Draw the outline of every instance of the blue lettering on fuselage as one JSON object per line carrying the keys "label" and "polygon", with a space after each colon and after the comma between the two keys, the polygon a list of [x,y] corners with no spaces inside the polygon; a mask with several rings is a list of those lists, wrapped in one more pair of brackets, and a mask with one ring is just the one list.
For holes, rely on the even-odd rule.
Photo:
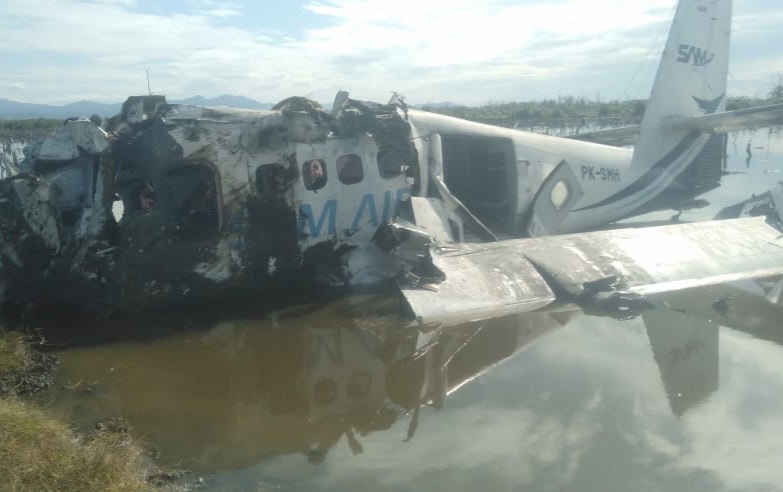
{"label": "blue lettering on fuselage", "polygon": [[[327,227],[326,235],[331,236],[336,235],[335,221],[336,219],[337,199],[326,201],[317,222],[316,222],[312,208],[310,204],[303,204],[300,209],[298,217],[299,221],[299,227],[300,237],[307,235],[311,237],[319,237],[322,233],[323,228],[326,223]],[[305,227],[309,228],[309,233],[305,233]]]}
{"label": "blue lettering on fuselage", "polygon": [[[368,223],[375,225],[379,224],[378,219],[374,196],[371,192],[362,197],[357,211],[350,228],[350,231],[356,231],[359,227],[360,221],[362,221],[366,210],[369,212]],[[390,195],[389,190],[384,195],[385,198]]]}
{"label": "blue lettering on fuselage", "polygon": [[[376,194],[368,193],[361,197],[350,227],[347,233],[353,233],[365,225],[376,227],[382,222],[390,219],[397,215],[397,205],[403,196],[410,192],[410,188],[406,187],[394,191],[388,190],[383,193],[382,204],[376,204]],[[317,219],[311,204],[301,204],[298,216],[298,227],[300,239],[307,237],[314,239],[324,237],[333,237],[337,235],[336,226],[338,199],[328,199],[324,204]],[[380,217],[378,213],[379,207],[381,211]]]}

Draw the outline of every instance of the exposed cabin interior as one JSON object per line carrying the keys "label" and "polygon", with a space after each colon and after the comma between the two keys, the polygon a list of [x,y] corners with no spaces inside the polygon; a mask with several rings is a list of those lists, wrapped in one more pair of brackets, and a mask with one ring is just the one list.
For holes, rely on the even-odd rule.
{"label": "exposed cabin interior", "polygon": [[482,222],[495,234],[510,233],[516,207],[517,183],[516,160],[513,144],[510,139],[503,138],[459,135],[441,135],[442,143],[444,174],[445,183],[453,194]]}

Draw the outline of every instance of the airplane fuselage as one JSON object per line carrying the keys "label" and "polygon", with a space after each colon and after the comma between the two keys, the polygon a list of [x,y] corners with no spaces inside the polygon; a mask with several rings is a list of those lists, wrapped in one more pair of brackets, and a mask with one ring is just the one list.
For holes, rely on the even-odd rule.
{"label": "airplane fuselage", "polygon": [[[127,103],[123,118],[116,122],[108,149],[94,156],[81,149],[77,159],[48,155],[31,163],[37,178],[6,180],[4,192],[19,195],[18,207],[3,209],[5,253],[2,276],[9,279],[9,297],[47,299],[55,303],[135,309],[214,297],[214,292],[265,291],[280,286],[299,286],[319,283],[360,285],[377,283],[393,273],[393,268],[371,243],[380,223],[401,218],[433,228],[434,235],[444,244],[476,239],[476,223],[500,237],[519,237],[535,233],[573,232],[619,218],[603,210],[573,226],[561,220],[554,223],[558,230],[535,230],[531,210],[546,180],[564,169],[568,209],[612,195],[632,179],[630,150],[490,126],[391,105],[382,107],[352,101],[362,120],[352,114],[331,116],[313,107],[265,112],[222,110],[160,104],[143,118],[145,98],[139,98]],[[71,134],[100,131],[83,121],[69,123]],[[27,197],[48,197],[48,203],[32,214]],[[37,265],[41,272],[35,275],[16,265]],[[465,213],[474,214],[478,222],[465,221]],[[50,281],[64,287],[50,290]]]}

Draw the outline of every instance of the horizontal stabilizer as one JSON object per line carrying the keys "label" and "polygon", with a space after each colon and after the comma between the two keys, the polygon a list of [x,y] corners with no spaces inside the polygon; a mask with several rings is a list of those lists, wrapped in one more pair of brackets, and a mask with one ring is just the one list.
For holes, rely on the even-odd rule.
{"label": "horizontal stabilizer", "polygon": [[783,125],[783,103],[773,105],[742,109],[687,118],[673,123],[674,127],[690,130],[698,130],[709,133],[723,133],[774,126]]}
{"label": "horizontal stabilizer", "polygon": [[[690,117],[672,121],[663,125],[682,130],[697,130],[707,133],[725,133],[783,125],[783,103],[772,105],[756,107]],[[630,126],[577,134],[567,137],[572,139],[616,146],[633,145],[639,133],[639,125]]]}
{"label": "horizontal stabilizer", "polygon": [[567,302],[589,300],[594,293],[610,291],[644,295],[783,274],[783,235],[762,218],[751,218],[634,229],[622,229],[467,245],[432,257],[432,263],[445,274],[445,281],[425,289],[399,280],[402,293],[420,322],[427,323],[484,318],[542,307],[555,299]]}

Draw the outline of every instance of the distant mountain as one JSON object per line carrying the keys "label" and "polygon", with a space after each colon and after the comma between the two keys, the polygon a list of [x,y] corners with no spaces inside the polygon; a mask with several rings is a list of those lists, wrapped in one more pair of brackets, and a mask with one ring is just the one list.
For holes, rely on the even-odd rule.
{"label": "distant mountain", "polygon": [[112,116],[119,113],[121,109],[121,103],[100,103],[89,101],[78,101],[60,107],[62,111],[58,117],[67,118],[69,117],[80,116],[88,117],[94,114],[104,117]]}
{"label": "distant mountain", "polygon": [[81,101],[62,106],[58,106],[17,102],[4,99],[0,99],[0,118],[14,119],[29,118],[65,118],[75,116],[90,116],[95,113],[102,116],[108,116],[118,113],[121,104],[107,104],[85,101]]}
{"label": "distant mountain", "polygon": [[[108,117],[118,114],[121,110],[122,103],[100,103],[89,101],[80,101],[61,106],[26,103],[8,100],[0,98],[0,118],[11,119],[43,118],[64,119],[69,117],[80,116],[88,117],[94,114],[104,117]],[[201,96],[197,96],[181,100],[169,100],[173,103],[209,106],[226,106],[244,109],[269,109],[274,105],[267,103],[261,103],[242,96],[223,95],[215,98],[208,99]]]}

